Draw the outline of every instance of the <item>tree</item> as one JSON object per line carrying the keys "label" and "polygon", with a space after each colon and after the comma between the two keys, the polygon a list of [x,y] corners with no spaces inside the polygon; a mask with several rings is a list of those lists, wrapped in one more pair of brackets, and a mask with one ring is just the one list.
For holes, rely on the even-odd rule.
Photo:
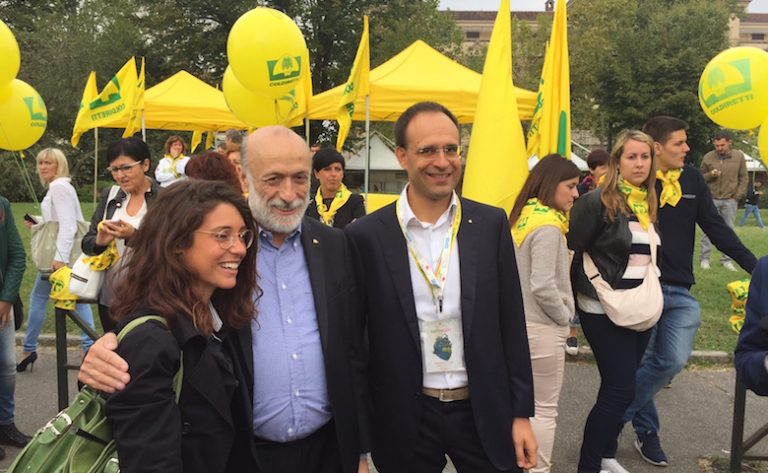
{"label": "tree", "polygon": [[574,106],[579,116],[596,131],[600,131],[600,126],[588,117],[590,108],[593,114],[604,116],[609,137],[625,128],[638,128],[651,116],[663,114],[682,118],[691,125],[688,135],[694,161],[710,147],[708,143],[716,126],[704,114],[698,102],[698,80],[707,62],[719,52],[728,47],[728,21],[735,5],[729,1],[713,2],[705,0],[596,0],[592,2],[576,2],[571,11],[573,43],[571,50]]}

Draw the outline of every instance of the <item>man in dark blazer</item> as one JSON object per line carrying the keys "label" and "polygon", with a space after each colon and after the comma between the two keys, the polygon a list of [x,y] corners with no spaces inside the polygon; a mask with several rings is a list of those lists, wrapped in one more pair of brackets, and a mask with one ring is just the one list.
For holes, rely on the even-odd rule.
{"label": "man in dark blazer", "polygon": [[[352,265],[345,234],[303,217],[309,198],[310,154],[304,141],[287,127],[263,127],[247,137],[241,151],[242,166],[249,185],[249,204],[259,228],[259,285],[263,293],[258,302],[258,317],[250,326],[225,339],[232,350],[236,371],[242,378],[239,396],[234,405],[241,421],[238,432],[249,440],[248,444],[262,471],[342,473],[367,472],[368,432],[363,360],[360,351],[361,330],[355,326],[358,319],[352,312],[355,296]],[[123,367],[106,348],[111,348],[112,338],[106,338],[90,351],[81,370],[80,380],[101,390],[120,389],[128,381],[127,374],[111,370]]]}
{"label": "man in dark blazer", "polygon": [[415,472],[419,473],[442,472],[447,454],[460,473],[519,471],[534,466],[538,449],[528,419],[534,415],[532,376],[521,293],[509,225],[502,210],[457,197],[454,191],[461,172],[458,122],[452,113],[437,103],[418,103],[404,112],[395,125],[396,156],[410,179],[398,201],[344,228],[353,246],[361,313],[365,323],[369,355],[369,390],[372,400],[372,458],[381,473]]}

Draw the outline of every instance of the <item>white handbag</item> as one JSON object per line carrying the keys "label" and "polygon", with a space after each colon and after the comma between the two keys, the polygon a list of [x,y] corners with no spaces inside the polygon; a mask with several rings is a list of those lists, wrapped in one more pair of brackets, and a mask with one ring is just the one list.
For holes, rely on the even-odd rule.
{"label": "white handbag", "polygon": [[83,254],[77,260],[73,266],[70,277],[69,291],[80,299],[97,300],[105,275],[105,271],[101,271],[93,270],[90,265],[86,260],[90,256]]}
{"label": "white handbag", "polygon": [[[56,220],[36,224],[31,227],[32,236],[30,246],[31,257],[35,266],[39,271],[50,273],[52,264],[54,260],[63,261],[63,258],[58,253],[56,245],[59,228],[59,224]],[[76,261],[82,253],[81,246],[82,239],[89,229],[89,222],[78,221],[76,234],[75,234],[69,260],[65,262],[71,265]]]}
{"label": "white handbag", "polygon": [[649,225],[648,229],[651,258],[643,281],[639,286],[629,289],[614,289],[603,279],[589,254],[584,251],[583,256],[583,267],[587,277],[595,288],[599,300],[606,314],[615,325],[640,332],[650,329],[659,321],[663,308],[663,295],[656,264],[657,256],[656,234],[653,225]]}

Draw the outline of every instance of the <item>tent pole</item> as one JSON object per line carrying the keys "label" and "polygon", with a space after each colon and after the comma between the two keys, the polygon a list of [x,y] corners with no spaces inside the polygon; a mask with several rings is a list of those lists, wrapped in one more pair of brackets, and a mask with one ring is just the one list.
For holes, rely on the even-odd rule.
{"label": "tent pole", "polygon": [[98,153],[99,135],[99,131],[98,127],[94,129],[94,173],[93,196],[93,202],[95,207],[97,202],[98,192]]}
{"label": "tent pole", "polygon": [[310,122],[308,117],[305,117],[305,139],[307,143],[307,145],[311,147],[310,138]]}
{"label": "tent pole", "polygon": [[369,95],[366,95],[365,101],[366,105],[366,157],[364,177],[364,184],[366,195],[366,212],[368,208],[368,193],[370,192],[369,185],[370,161],[370,118]]}
{"label": "tent pole", "polygon": [[141,122],[142,124],[142,139],[145,143],[146,141],[146,130],[145,117],[144,110],[142,110]]}

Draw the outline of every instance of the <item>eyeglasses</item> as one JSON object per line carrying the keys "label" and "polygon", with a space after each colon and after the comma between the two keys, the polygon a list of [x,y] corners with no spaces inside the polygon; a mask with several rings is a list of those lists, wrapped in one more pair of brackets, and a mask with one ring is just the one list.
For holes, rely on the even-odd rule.
{"label": "eyeglasses", "polygon": [[127,164],[119,166],[111,166],[107,167],[107,171],[113,173],[111,174],[116,174],[121,171],[125,173],[129,172],[133,167],[138,165],[142,163],[141,161],[138,161],[131,164]]}
{"label": "eyeglasses", "polygon": [[246,249],[250,248],[254,240],[254,234],[252,230],[247,229],[240,232],[236,232],[226,229],[221,230],[213,231],[207,231],[197,230],[196,233],[204,233],[213,236],[219,245],[221,249],[228,250],[234,245],[236,236]]}
{"label": "eyeglasses", "polygon": [[415,152],[417,156],[427,158],[436,158],[441,151],[445,154],[446,158],[451,159],[457,158],[461,156],[462,148],[458,145],[447,145],[443,147],[438,147],[432,146],[421,148],[417,148]]}

